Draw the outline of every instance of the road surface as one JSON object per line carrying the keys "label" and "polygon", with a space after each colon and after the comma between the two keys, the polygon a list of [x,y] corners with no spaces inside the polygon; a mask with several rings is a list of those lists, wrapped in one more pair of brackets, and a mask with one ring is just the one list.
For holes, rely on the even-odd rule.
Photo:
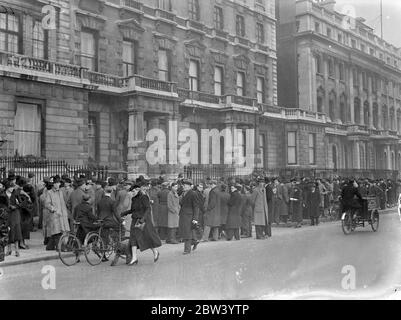
{"label": "road surface", "polygon": [[[154,265],[151,250],[139,254],[139,265],[130,267],[121,260],[117,267],[110,267],[108,262],[93,268],[83,258],[81,263],[72,267],[65,267],[59,260],[5,267],[1,270],[0,283],[0,299],[275,299],[288,298],[293,299],[380,298],[391,299],[399,297],[397,293],[401,288],[401,224],[398,214],[394,212],[381,215],[379,231],[373,232],[369,225],[347,236],[343,234],[340,222],[325,223],[316,227],[306,226],[299,229],[287,228],[273,228],[273,237],[266,240],[246,239],[230,242],[225,241],[201,243],[196,252],[186,256],[182,255],[183,245],[165,245],[160,248],[160,260]],[[55,273],[48,273],[54,267]],[[50,281],[50,274],[55,277]]]}

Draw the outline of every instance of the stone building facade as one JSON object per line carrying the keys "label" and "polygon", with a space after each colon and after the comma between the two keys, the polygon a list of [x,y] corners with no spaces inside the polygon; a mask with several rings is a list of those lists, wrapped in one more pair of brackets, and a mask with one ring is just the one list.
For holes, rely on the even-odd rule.
{"label": "stone building facade", "polygon": [[401,169],[401,149],[399,144],[401,135],[401,49],[397,48],[378,37],[370,27],[364,23],[364,18],[353,18],[335,11],[335,1],[331,0],[320,1],[304,0],[279,0],[277,9],[279,25],[277,34],[278,50],[278,99],[280,105],[307,111],[325,114],[326,124],[318,149],[325,150],[322,155],[328,168],[378,170],[382,169],[397,170]]}
{"label": "stone building facade", "polygon": [[[156,176],[163,172],[174,177],[188,165],[200,170],[217,165],[239,168],[243,167],[242,156],[246,157],[246,165],[240,173],[256,168],[274,172],[280,169],[363,168],[358,145],[369,151],[372,145],[377,155],[382,151],[398,154],[398,136],[388,127],[365,128],[363,123],[355,123],[358,114],[364,119],[361,109],[350,107],[349,100],[358,97],[364,106],[366,99],[372,107],[376,100],[357,86],[350,89],[342,81],[329,79],[325,72],[313,74],[313,59],[300,70],[295,70],[289,48],[282,53],[278,62],[276,44],[276,0],[151,0],[144,1],[124,0],[13,0],[0,3],[11,10],[0,15],[0,33],[4,41],[0,41],[0,100],[2,155],[32,155],[64,160],[73,164],[97,163],[128,172],[131,179],[141,174]],[[397,115],[397,96],[386,95],[381,91],[380,115],[384,110],[383,101],[389,106],[389,120],[393,104]],[[396,83],[397,70],[389,66],[385,74],[377,67],[376,75]],[[293,69],[278,87],[277,63]],[[334,89],[336,97],[335,105],[345,104],[344,121],[336,106],[333,118],[330,94]],[[300,31],[299,37],[301,61],[311,49]],[[49,4],[54,8],[54,26],[39,23],[53,10],[41,8]],[[291,81],[295,77],[291,72],[300,72],[299,99],[293,99],[297,89]],[[327,52],[319,39],[313,49],[325,59]],[[317,6],[307,1],[299,1],[290,8]],[[381,168],[382,161],[369,154],[366,161],[376,160],[374,168]],[[324,88],[324,98],[315,103],[320,88]],[[300,20],[300,30],[309,24]],[[298,18],[289,24],[297,25]],[[307,76],[315,79],[309,83]],[[344,91],[347,99],[342,101]],[[375,122],[373,117],[366,122]]]}

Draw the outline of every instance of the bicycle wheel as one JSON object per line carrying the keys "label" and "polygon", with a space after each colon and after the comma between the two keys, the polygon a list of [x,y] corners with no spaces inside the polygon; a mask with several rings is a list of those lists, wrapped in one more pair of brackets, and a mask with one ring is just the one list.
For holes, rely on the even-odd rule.
{"label": "bicycle wheel", "polygon": [[352,217],[352,213],[349,211],[348,211],[343,215],[342,220],[342,229],[344,233],[344,234],[348,235],[349,234],[353,231],[352,224],[353,224]]}
{"label": "bicycle wheel", "polygon": [[93,233],[86,238],[84,243],[85,249],[84,251],[85,255],[87,261],[90,265],[95,266],[100,264],[104,256],[105,251],[103,242],[101,238],[98,233]]}
{"label": "bicycle wheel", "polygon": [[79,257],[82,251],[82,246],[79,240],[75,235],[69,233],[61,236],[59,240],[57,248],[58,248],[58,253],[60,259],[64,265],[69,266],[75,265],[79,261]]}
{"label": "bicycle wheel", "polygon": [[372,230],[376,233],[379,227],[379,214],[377,210],[376,210],[371,213],[371,218],[370,222]]}

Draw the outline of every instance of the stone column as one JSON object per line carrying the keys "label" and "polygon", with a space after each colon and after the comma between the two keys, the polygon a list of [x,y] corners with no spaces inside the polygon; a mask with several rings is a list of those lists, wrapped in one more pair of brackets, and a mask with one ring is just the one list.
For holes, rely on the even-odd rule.
{"label": "stone column", "polygon": [[378,128],[375,129],[382,130],[383,130],[383,127],[382,122],[383,124],[382,112],[381,97],[382,93],[380,91],[377,96],[378,112]]}
{"label": "stone column", "polygon": [[133,110],[129,112],[128,137],[128,171],[130,179],[136,179],[140,175],[146,175],[147,171],[146,154],[146,144],[144,134],[144,115],[143,111]]}
{"label": "stone column", "polygon": [[349,86],[348,84],[349,90],[349,96],[348,100],[350,108],[350,121],[353,125],[355,123],[354,110],[354,93],[353,78],[353,74],[352,65],[350,65],[349,68]]}
{"label": "stone column", "polygon": [[373,122],[373,99],[372,94],[373,96],[372,89],[372,81],[374,81],[376,80],[371,77],[369,77],[368,82],[368,93],[369,111],[370,114],[369,119],[369,127],[372,128],[374,127]]}
{"label": "stone column", "polygon": [[360,105],[359,103],[360,111],[360,123],[363,125],[368,125],[365,123],[364,114],[364,107],[362,99],[364,90],[363,87],[363,82],[362,71],[359,75],[359,93],[360,91],[359,97]]}
{"label": "stone column", "polygon": [[[309,110],[317,110],[316,83],[316,67],[313,54],[309,48],[307,52],[308,56],[308,60],[310,77],[309,76],[310,81],[309,86],[309,95],[308,99],[310,103],[309,104],[308,106],[304,106]],[[300,108],[303,106],[299,106]]]}

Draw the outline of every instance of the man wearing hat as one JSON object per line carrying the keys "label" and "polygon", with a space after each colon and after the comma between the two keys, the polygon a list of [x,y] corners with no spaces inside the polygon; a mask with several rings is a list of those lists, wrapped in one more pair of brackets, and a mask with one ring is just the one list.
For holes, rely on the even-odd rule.
{"label": "man wearing hat", "polygon": [[193,246],[192,250],[196,249],[199,243],[198,239],[196,239],[196,233],[194,227],[198,223],[199,215],[199,211],[197,198],[195,193],[192,189],[192,181],[188,180],[183,180],[183,192],[180,203],[181,207],[179,217],[179,231],[180,235],[184,241],[184,250],[183,254],[189,254],[191,251],[191,245]]}
{"label": "man wearing hat", "polygon": [[228,241],[231,241],[234,235],[236,240],[240,240],[241,215],[242,208],[243,204],[242,198],[240,192],[243,186],[237,183],[230,186],[230,190],[231,194],[228,203],[228,212],[226,226],[226,237]]}
{"label": "man wearing hat", "polygon": [[261,176],[256,179],[258,184],[252,194],[253,212],[254,221],[256,234],[256,239],[266,239],[267,234],[268,218],[268,207],[267,203],[266,192],[264,184],[265,180]]}
{"label": "man wearing hat", "polygon": [[68,216],[70,227],[71,231],[72,230],[73,224],[73,212],[69,210],[68,206],[70,199],[71,195],[73,192],[74,191],[71,185],[72,182],[70,178],[69,178],[64,175],[64,179],[61,180],[64,182],[63,188],[62,186],[60,189],[62,191],[65,202],[67,204]]}
{"label": "man wearing hat", "polygon": [[300,188],[298,179],[294,178],[292,180],[291,178],[290,200],[290,204],[292,215],[292,221],[295,222],[295,228],[299,228],[302,226],[302,222],[303,218],[302,219],[303,199],[303,193],[301,188]]}
{"label": "man wearing hat", "polygon": [[83,198],[81,203],[75,207],[73,214],[73,220],[80,223],[79,228],[77,234],[78,239],[83,243],[85,238],[88,233],[92,231],[96,231],[99,227],[93,223],[97,222],[97,217],[93,213],[92,205],[89,203],[91,198],[89,194],[83,194]]}
{"label": "man wearing hat", "polygon": [[273,191],[272,184],[271,180],[267,177],[265,177],[265,183],[266,197],[268,209],[268,215],[267,232],[267,236],[270,237],[272,236],[272,232],[271,225],[274,220],[273,197]]}
{"label": "man wearing hat", "polygon": [[69,197],[67,200],[67,207],[70,213],[70,214],[74,212],[76,206],[80,204],[82,202],[83,196],[85,193],[85,181],[82,179],[78,179],[75,183],[75,189],[71,192]]}
{"label": "man wearing hat", "polygon": [[220,206],[219,189],[217,185],[217,181],[211,179],[210,184],[210,190],[208,194],[205,205],[206,205],[206,210],[204,220],[204,226],[205,224],[202,240],[206,242],[209,238],[210,232],[212,232],[212,241],[218,241],[219,229],[221,223],[220,212]]}
{"label": "man wearing hat", "polygon": [[157,193],[158,207],[158,220],[157,222],[159,234],[161,240],[167,240],[168,238],[168,195],[170,191],[169,188],[169,184],[168,182],[164,182],[161,186],[161,190]]}

